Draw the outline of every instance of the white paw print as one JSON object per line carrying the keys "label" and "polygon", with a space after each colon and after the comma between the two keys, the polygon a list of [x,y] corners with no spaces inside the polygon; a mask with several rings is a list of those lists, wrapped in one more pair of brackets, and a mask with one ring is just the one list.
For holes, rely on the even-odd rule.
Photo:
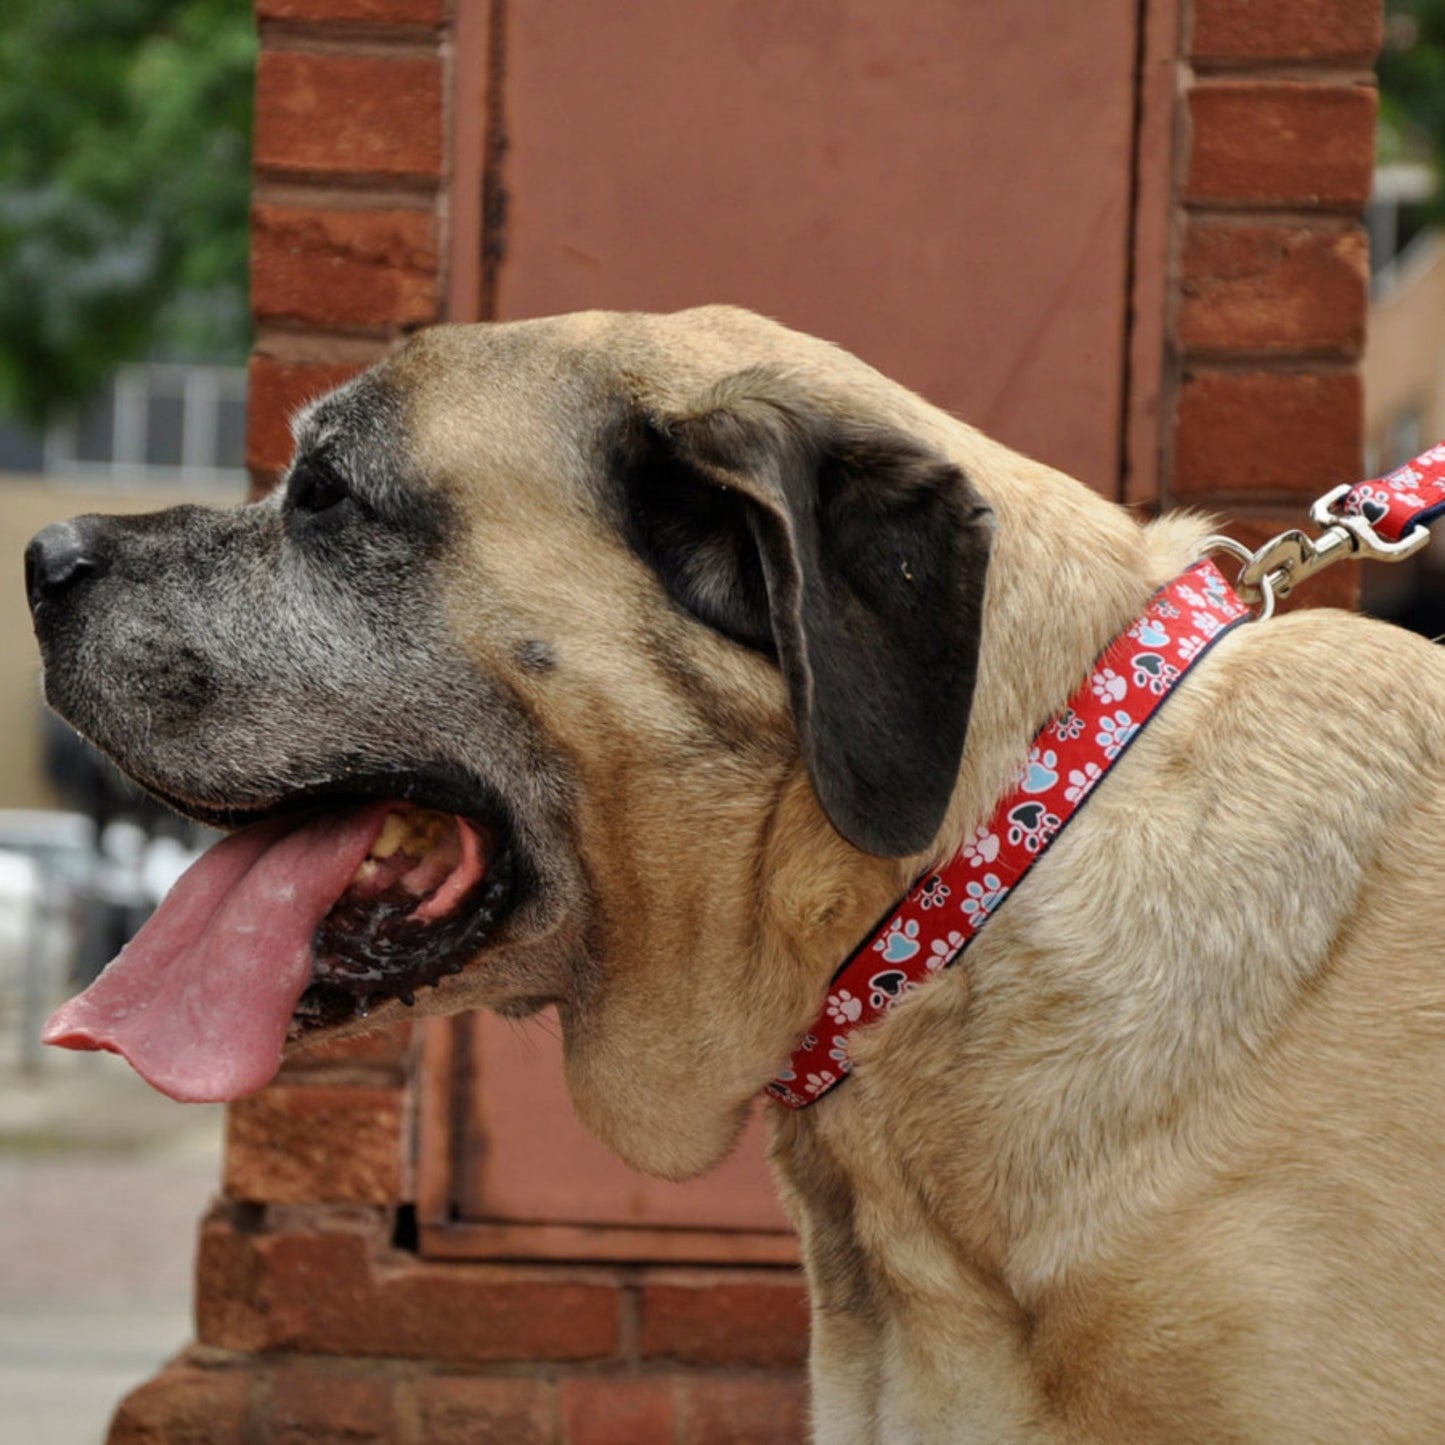
{"label": "white paw print", "polygon": [[945,939],[934,938],[930,944],[930,955],[924,960],[928,972],[937,972],[947,967],[965,941],[963,935],[955,930],[951,930]]}
{"label": "white paw print", "polygon": [[826,1008],[829,1019],[836,1024],[855,1022],[861,1017],[863,1007],[862,1001],[845,989],[828,996]]}
{"label": "white paw print", "polygon": [[1092,691],[1102,701],[1121,701],[1128,693],[1128,683],[1112,669],[1104,668],[1092,676]]}
{"label": "white paw print", "polygon": [[824,1069],[817,1073],[808,1073],[804,1081],[804,1087],[807,1093],[815,1096],[836,1082],[837,1076],[832,1071]]}
{"label": "white paw print", "polygon": [[1077,803],[1084,798],[1102,776],[1102,771],[1096,763],[1086,762],[1082,769],[1071,769],[1068,775],[1068,785],[1065,790],[1066,801]]}
{"label": "white paw print", "polygon": [[990,832],[986,826],[979,826],[972,837],[964,842],[963,851],[966,861],[976,867],[992,863],[997,859],[1001,845],[998,837]]}

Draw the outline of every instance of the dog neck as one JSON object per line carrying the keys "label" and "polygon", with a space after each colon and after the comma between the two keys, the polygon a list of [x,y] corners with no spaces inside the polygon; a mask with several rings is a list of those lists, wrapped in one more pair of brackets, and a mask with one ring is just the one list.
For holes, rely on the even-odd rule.
{"label": "dog neck", "polygon": [[1034,737],[1032,746],[987,820],[958,851],[916,879],[906,895],[862,941],[830,983],[827,1004],[766,1093],[788,1108],[808,1108],[848,1080],[854,1036],[881,1021],[895,1005],[954,965],[995,912],[1050,850],[1092,793],[1186,677],[1225,635],[1253,615],[1210,559],[1201,559],[1156,593],[1145,610],[1097,658],[1067,702]]}
{"label": "dog neck", "polygon": [[[998,521],[986,597],[978,680],[962,766],[944,826],[924,867],[952,855],[1002,794],[1037,731],[1069,697],[1103,648],[1141,612],[1151,594],[1199,557],[1208,528],[1205,519],[1184,515],[1141,526],[1130,514],[1073,479],[1038,464],[1021,462],[1009,453],[1007,464],[991,463],[995,446],[977,437],[981,454],[970,466]],[[1051,497],[1051,505],[1040,506],[1040,496]]]}

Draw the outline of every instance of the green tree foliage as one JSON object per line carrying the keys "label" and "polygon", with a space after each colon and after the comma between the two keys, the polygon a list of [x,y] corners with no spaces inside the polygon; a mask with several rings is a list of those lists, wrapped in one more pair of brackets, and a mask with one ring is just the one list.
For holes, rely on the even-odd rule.
{"label": "green tree foliage", "polygon": [[1445,162],[1445,0],[1390,0],[1386,7],[1385,38],[1378,64],[1381,97],[1380,108],[1379,152],[1381,161],[1411,159],[1431,162],[1438,173]]}
{"label": "green tree foliage", "polygon": [[154,353],[225,355],[244,351],[249,157],[255,42],[250,0],[0,0],[0,409],[39,422],[52,407],[84,398],[121,362]]}

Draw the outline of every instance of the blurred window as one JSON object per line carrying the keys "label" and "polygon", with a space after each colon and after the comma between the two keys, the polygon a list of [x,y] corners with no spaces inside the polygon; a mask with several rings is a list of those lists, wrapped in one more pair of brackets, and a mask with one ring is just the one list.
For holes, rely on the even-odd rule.
{"label": "blurred window", "polygon": [[0,445],[0,468],[82,478],[236,486],[243,476],[245,431],[246,375],[244,368],[166,363],[121,367],[111,382],[79,411],[53,423],[43,437],[40,468],[33,465],[36,447],[21,435],[12,446]]}

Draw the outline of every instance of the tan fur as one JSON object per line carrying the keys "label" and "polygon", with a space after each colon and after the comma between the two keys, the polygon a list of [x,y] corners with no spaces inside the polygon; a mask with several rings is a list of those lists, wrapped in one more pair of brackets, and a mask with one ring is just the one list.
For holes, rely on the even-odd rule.
{"label": "tan fur", "polygon": [[[812,1110],[776,1116],[775,1165],[804,1246],[815,1310],[812,1367],[818,1445],[1044,1442],[1423,1441],[1445,1438],[1445,889],[1436,871],[1445,836],[1445,653],[1398,630],[1323,611],[1246,627],[1222,643],[1165,709],[956,969],[905,1002],[857,1043],[855,1077]],[[472,532],[447,560],[453,626],[482,666],[512,690],[576,771],[575,838],[589,893],[588,965],[561,1000],[570,1085],[582,1119],[637,1167],[677,1178],[707,1168],[727,1150],[752,1099],[819,1008],[831,972],[890,899],[980,822],[1031,738],[1152,591],[1197,556],[1203,524],[1177,517],[1146,527],[1071,479],[1006,451],[835,349],[741,313],[718,309],[652,318],[589,316],[510,327],[500,362],[495,332],[430,332],[392,363],[423,475],[462,502]],[[959,464],[996,513],[978,688],[949,819],[926,855],[893,861],[863,856],[832,830],[807,784],[777,671],[676,612],[645,569],[582,501],[587,431],[603,424],[590,378],[603,367],[629,403],[683,411],[726,375],[757,363],[781,366],[819,407],[903,428]],[[441,1007],[504,1001],[501,964],[438,991]],[[554,650],[556,669],[538,676],[517,659],[532,640]]]}

